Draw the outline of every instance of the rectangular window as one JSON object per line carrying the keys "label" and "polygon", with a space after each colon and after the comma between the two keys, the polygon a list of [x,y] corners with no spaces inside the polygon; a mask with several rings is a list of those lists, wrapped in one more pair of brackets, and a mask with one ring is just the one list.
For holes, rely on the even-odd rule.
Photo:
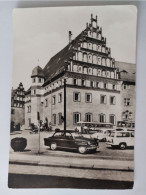
{"label": "rectangular window", "polygon": [[38,82],[41,83],[41,78],[38,78]]}
{"label": "rectangular window", "polygon": [[33,78],[33,83],[35,83],[35,78]]}
{"label": "rectangular window", "polygon": [[113,90],[116,90],[116,85],[113,85]]}
{"label": "rectangular window", "polygon": [[62,93],[59,93],[58,96],[58,101],[59,103],[62,102]]}
{"label": "rectangular window", "polygon": [[45,107],[48,107],[48,99],[45,99]]}
{"label": "rectangular window", "polygon": [[104,83],[104,89],[107,89],[107,85],[108,84]]}
{"label": "rectangular window", "polygon": [[36,90],[34,90],[34,96],[36,94]]}
{"label": "rectangular window", "polygon": [[90,87],[94,87],[94,82],[92,81],[90,81]]}
{"label": "rectangular window", "polygon": [[52,124],[55,125],[56,125],[56,114],[53,114],[52,119]]}
{"label": "rectangular window", "polygon": [[115,96],[111,96],[110,99],[110,103],[111,105],[115,105],[116,104],[116,100]]}
{"label": "rectangular window", "polygon": [[11,114],[15,114],[15,110],[13,109],[11,109]]}
{"label": "rectangular window", "polygon": [[31,106],[28,106],[27,109],[28,109],[28,113],[32,112],[31,111]]}
{"label": "rectangular window", "polygon": [[99,82],[96,82],[96,88],[99,88]]}
{"label": "rectangular window", "polygon": [[99,122],[104,123],[106,122],[105,114],[100,114],[99,117]]}
{"label": "rectangular window", "polygon": [[92,94],[86,93],[85,96],[85,100],[88,104],[88,102],[92,102]]}
{"label": "rectangular window", "polygon": [[85,113],[85,121],[88,122],[92,122],[92,114],[91,113],[87,113],[86,115]]}
{"label": "rectangular window", "polygon": [[58,125],[62,125],[63,120],[62,119],[62,113],[58,113],[58,117],[59,121]]}
{"label": "rectangular window", "polygon": [[101,95],[100,100],[101,105],[102,104],[106,104],[106,95]]}
{"label": "rectangular window", "polygon": [[130,98],[124,98],[124,106],[130,106]]}
{"label": "rectangular window", "polygon": [[56,102],[56,97],[54,95],[52,98],[52,104],[55,104]]}
{"label": "rectangular window", "polygon": [[109,122],[113,124],[115,124],[115,115],[110,115],[110,119]]}
{"label": "rectangular window", "polygon": [[85,80],[82,80],[82,86],[86,86]]}
{"label": "rectangular window", "polygon": [[81,115],[80,113],[73,113],[73,123],[75,124],[80,121]]}
{"label": "rectangular window", "polygon": [[77,79],[74,78],[73,81],[73,85],[77,85]]}
{"label": "rectangular window", "polygon": [[75,102],[79,102],[80,100],[80,92],[74,92],[74,100]]}

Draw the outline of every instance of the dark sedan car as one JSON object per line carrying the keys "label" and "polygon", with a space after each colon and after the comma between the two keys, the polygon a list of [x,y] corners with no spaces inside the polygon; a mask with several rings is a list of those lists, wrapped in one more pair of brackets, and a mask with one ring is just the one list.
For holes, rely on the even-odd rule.
{"label": "dark sedan car", "polygon": [[51,150],[56,150],[57,148],[70,149],[74,150],[78,150],[79,153],[83,154],[87,152],[88,151],[96,151],[96,150],[98,146],[98,142],[94,140],[87,138],[83,137],[80,133],[68,131],[63,131],[62,130],[55,132],[51,137],[45,138],[44,139],[44,143],[45,145],[50,147]]}

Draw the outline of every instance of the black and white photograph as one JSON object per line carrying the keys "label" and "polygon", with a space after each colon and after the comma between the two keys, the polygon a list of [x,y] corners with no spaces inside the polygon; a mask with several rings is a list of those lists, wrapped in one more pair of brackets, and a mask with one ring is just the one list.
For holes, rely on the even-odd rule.
{"label": "black and white photograph", "polygon": [[114,6],[86,6],[64,7],[32,8],[17,8],[13,10],[13,48],[12,71],[11,106],[9,164],[8,183],[8,188],[63,188],[86,189],[132,189],[134,184],[134,154],[135,132],[136,78],[136,43],[137,11],[136,7],[132,5]]}

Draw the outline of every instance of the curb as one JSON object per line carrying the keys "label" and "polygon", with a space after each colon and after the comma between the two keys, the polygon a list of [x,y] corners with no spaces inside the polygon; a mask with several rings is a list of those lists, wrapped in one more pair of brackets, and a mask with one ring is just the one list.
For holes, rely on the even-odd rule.
{"label": "curb", "polygon": [[21,165],[36,166],[54,167],[71,168],[77,169],[81,169],[96,170],[104,170],[117,171],[130,172],[134,172],[133,167],[127,167],[121,168],[120,166],[118,167],[112,166],[114,167],[110,166],[106,166],[106,167],[102,165],[103,166],[99,165],[93,165],[95,164],[90,165],[76,164],[65,163],[67,164],[59,163],[54,163],[56,164],[52,163],[53,164],[49,163],[50,164],[40,162],[38,161],[30,161],[32,162],[25,160],[27,161],[15,160],[11,160],[10,159],[9,164]]}

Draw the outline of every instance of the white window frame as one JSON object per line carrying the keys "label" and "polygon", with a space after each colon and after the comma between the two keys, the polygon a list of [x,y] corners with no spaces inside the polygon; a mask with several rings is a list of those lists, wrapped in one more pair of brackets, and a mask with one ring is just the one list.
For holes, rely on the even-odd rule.
{"label": "white window frame", "polygon": [[[79,122],[81,119],[81,113],[77,112],[73,112],[73,124],[76,125],[78,121]],[[77,116],[78,114],[78,119],[76,118]]]}
{"label": "white window frame", "polygon": [[[79,92],[73,92],[73,101],[76,102],[80,102],[81,100],[81,93]],[[75,94],[78,94],[78,100],[75,100]]]}
{"label": "white window frame", "polygon": [[[86,93],[85,96],[85,102],[88,103],[92,103],[92,93]],[[87,98],[89,94],[90,98],[89,102],[87,99]]]}

